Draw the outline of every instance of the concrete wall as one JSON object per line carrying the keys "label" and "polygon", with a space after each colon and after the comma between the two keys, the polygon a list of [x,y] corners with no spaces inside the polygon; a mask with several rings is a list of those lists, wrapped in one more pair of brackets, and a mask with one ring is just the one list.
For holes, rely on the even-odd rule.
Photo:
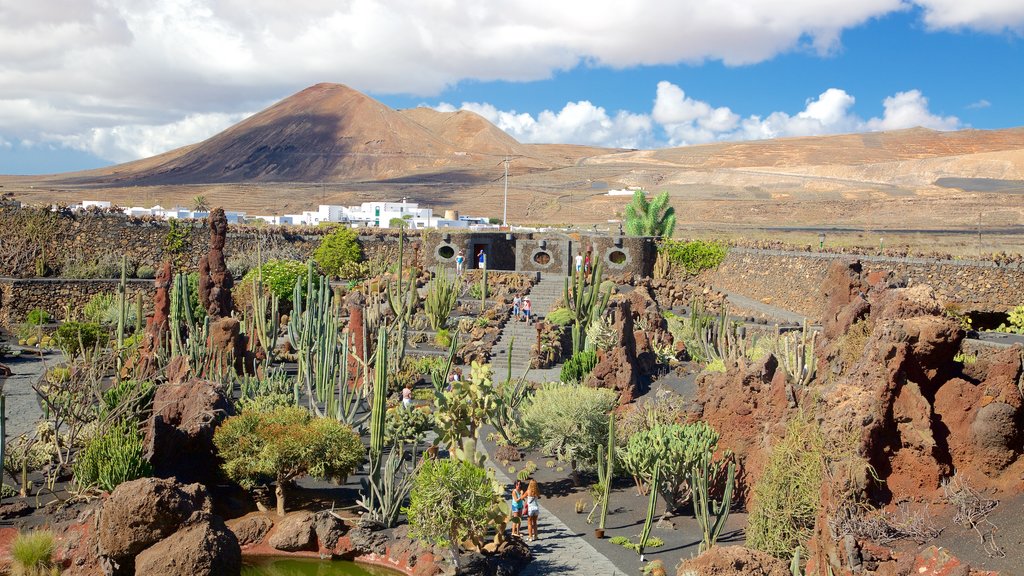
{"label": "concrete wall", "polygon": [[1000,266],[990,262],[844,255],[732,248],[719,269],[703,273],[700,279],[716,288],[801,314],[813,319],[819,319],[822,311],[820,288],[829,265],[835,261],[861,260],[866,272],[891,272],[911,285],[929,284],[942,302],[960,305],[963,309],[1004,312],[1024,302],[1024,269],[1017,265]]}

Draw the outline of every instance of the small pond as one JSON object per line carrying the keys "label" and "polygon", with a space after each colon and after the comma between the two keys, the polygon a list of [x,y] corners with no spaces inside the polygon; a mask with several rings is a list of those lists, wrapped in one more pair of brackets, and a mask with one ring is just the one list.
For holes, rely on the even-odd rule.
{"label": "small pond", "polygon": [[402,573],[382,568],[344,561],[321,560],[306,558],[248,557],[243,559],[242,576],[398,576]]}

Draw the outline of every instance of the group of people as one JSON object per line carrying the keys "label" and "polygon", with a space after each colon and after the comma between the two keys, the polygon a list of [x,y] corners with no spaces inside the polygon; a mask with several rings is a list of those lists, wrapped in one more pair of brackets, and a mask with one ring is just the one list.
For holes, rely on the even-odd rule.
{"label": "group of people", "polygon": [[532,304],[529,297],[521,297],[517,294],[513,299],[512,304],[512,319],[529,322],[532,310]]}
{"label": "group of people", "polygon": [[521,525],[524,520],[527,524],[529,541],[536,541],[538,537],[537,525],[539,514],[539,501],[540,495],[538,483],[534,480],[530,480],[524,491],[522,481],[516,479],[511,494],[511,509],[512,535],[521,537]]}
{"label": "group of people", "polygon": [[584,256],[581,252],[577,252],[574,261],[574,268],[576,273],[580,273],[589,274],[591,270],[591,251],[589,248]]}
{"label": "group of people", "polygon": [[[456,254],[455,260],[456,268],[456,274],[460,275],[464,272],[466,259],[464,250],[460,249]],[[480,270],[486,268],[486,254],[483,248],[477,254],[477,266]]]}

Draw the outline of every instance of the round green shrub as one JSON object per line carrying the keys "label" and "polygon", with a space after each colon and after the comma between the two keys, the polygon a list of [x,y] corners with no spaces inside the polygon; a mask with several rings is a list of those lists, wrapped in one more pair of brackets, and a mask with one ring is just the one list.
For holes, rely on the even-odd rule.
{"label": "round green shrub", "polygon": [[351,265],[360,261],[363,256],[357,233],[354,229],[344,226],[339,226],[329,234],[325,236],[313,254],[314,259],[322,272],[326,275],[336,277],[341,275],[342,271]]}
{"label": "round green shrub", "polygon": [[490,530],[502,516],[499,506],[499,499],[493,483],[484,469],[465,461],[445,458],[424,460],[416,477],[410,496],[410,505],[404,511],[409,519],[411,537],[442,547],[457,549],[461,542],[472,541],[480,547]]}
{"label": "round green shrub", "polygon": [[65,322],[55,331],[55,341],[58,347],[69,357],[74,357],[85,351],[91,350],[98,344],[105,345],[109,335],[100,324],[88,322]]}
{"label": "round green shrub", "polygon": [[246,273],[241,282],[234,292],[244,295],[251,295],[251,286],[262,273],[262,283],[265,290],[279,299],[284,301],[291,302],[296,282],[301,282],[303,296],[306,292],[308,279],[307,270],[307,264],[292,260],[270,260],[257,269],[253,269]]}
{"label": "round green shrub", "polygon": [[35,308],[28,313],[26,317],[26,323],[35,326],[51,323],[52,319],[50,313],[43,309],[39,308]]}

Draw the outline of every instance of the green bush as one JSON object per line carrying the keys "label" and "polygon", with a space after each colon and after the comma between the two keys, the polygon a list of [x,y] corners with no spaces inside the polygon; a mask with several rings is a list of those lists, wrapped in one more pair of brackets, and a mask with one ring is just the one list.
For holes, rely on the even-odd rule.
{"label": "green bush", "polygon": [[52,574],[59,574],[59,570],[54,564],[52,558],[54,550],[54,537],[51,531],[45,530],[39,530],[27,533],[19,532],[12,542],[10,550],[12,574],[16,576],[48,576]]}
{"label": "green bush", "polygon": [[76,457],[73,469],[75,482],[81,487],[97,487],[106,491],[111,491],[123,482],[151,475],[153,470],[143,455],[143,440],[134,421],[130,419],[121,422],[89,440],[85,447]]}
{"label": "green bush", "polygon": [[277,484],[277,508],[279,515],[284,515],[287,490],[297,477],[307,475],[323,479],[346,477],[364,460],[365,450],[358,435],[351,427],[330,418],[314,418],[304,409],[296,407],[281,407],[268,412],[250,410],[225,420],[215,432],[214,443],[223,462],[222,468],[226,476],[248,490],[271,481]]}
{"label": "green bush", "polygon": [[817,517],[821,486],[823,479],[824,441],[815,421],[797,416],[789,422],[785,436],[773,449],[763,475],[754,486],[753,502],[747,527],[747,545],[784,559],[789,559],[797,549],[802,557],[807,557],[806,544],[810,537]]}
{"label": "green bush", "polygon": [[27,314],[25,322],[30,325],[37,326],[50,323],[53,320],[51,314],[45,310],[40,308],[35,308]]}
{"label": "green bush", "polygon": [[595,440],[607,437],[608,415],[618,403],[618,396],[614,391],[603,388],[591,388],[575,385],[546,385],[537,392],[523,411],[520,432],[527,446],[541,449],[544,454],[569,463],[574,473],[581,468],[590,468],[596,465],[596,451],[601,442]]}
{"label": "green bush", "polygon": [[[262,284],[267,291],[281,300],[291,302],[296,282],[301,282],[303,297],[308,287],[307,264],[292,260],[271,260],[258,269],[253,269],[246,273],[235,291],[245,294],[252,294],[250,284],[255,282],[262,272]],[[318,277],[314,275],[314,282]]]}
{"label": "green bush", "polygon": [[566,326],[574,322],[574,318],[573,313],[567,308],[557,308],[549,312],[546,318],[548,322],[558,326]]}
{"label": "green bush", "polygon": [[385,433],[385,439],[388,444],[423,442],[426,434],[433,426],[434,419],[429,411],[417,408],[407,408],[400,405],[388,410],[386,414]]}
{"label": "green bush", "polygon": [[320,244],[314,252],[313,257],[322,272],[329,276],[338,277],[355,263],[361,261],[363,256],[357,233],[354,229],[346,226],[338,226],[329,234],[324,237]]}
{"label": "green bush", "polygon": [[564,383],[582,383],[595,367],[598,360],[596,351],[583,350],[575,354],[563,364],[560,374],[560,381]]}
{"label": "green bush", "polygon": [[405,510],[410,526],[410,534],[413,538],[456,551],[462,542],[471,541],[480,549],[490,529],[494,527],[503,516],[500,510],[500,500],[493,483],[484,469],[462,460],[446,459],[426,459],[421,466],[410,495],[410,504]]}
{"label": "green bush", "polygon": [[120,257],[112,254],[106,254],[94,260],[80,260],[76,258],[69,259],[61,266],[61,275],[67,278],[90,279],[111,279],[120,277],[122,269]]}
{"label": "green bush", "polygon": [[152,266],[143,264],[139,266],[136,270],[135,277],[139,279],[154,279],[156,276],[156,269]]}
{"label": "green bush", "polygon": [[[88,322],[107,325],[116,325],[119,318],[120,308],[117,296],[109,293],[95,294],[82,309],[83,318]],[[125,327],[135,326],[137,311],[133,302],[126,302]]]}
{"label": "green bush", "polygon": [[633,476],[638,485],[651,482],[655,466],[660,463],[661,471],[658,489],[672,510],[681,507],[689,497],[691,485],[690,471],[700,456],[713,454],[716,450],[719,434],[710,426],[701,420],[690,424],[659,424],[630,436],[624,450],[619,450],[619,458],[623,468]]}
{"label": "green bush", "polygon": [[685,269],[688,273],[696,274],[704,270],[716,268],[723,262],[727,254],[727,247],[718,242],[697,240],[691,241],[679,241],[666,238],[660,242],[658,249],[659,253],[663,254],[673,266]]}
{"label": "green bush", "polygon": [[106,345],[109,334],[101,325],[96,323],[80,322],[65,322],[55,331],[55,341],[57,345],[67,356],[72,357],[79,355],[84,351],[91,351],[97,344]]}
{"label": "green bush", "polygon": [[476,299],[480,299],[484,297],[480,292],[486,292],[486,296],[489,297],[491,296],[491,291],[489,286],[485,288],[482,286],[481,282],[474,282],[469,285],[468,294],[471,298]]}
{"label": "green bush", "polygon": [[448,348],[451,343],[451,336],[449,330],[445,329],[440,329],[442,330],[438,330],[435,336],[434,341],[436,345],[442,348]]}
{"label": "green bush", "polygon": [[148,411],[153,399],[155,387],[152,381],[145,381],[123,380],[110,387],[103,395],[103,403],[106,413],[111,413],[123,404],[130,402],[130,406],[126,407],[126,415],[134,415],[138,413]]}

